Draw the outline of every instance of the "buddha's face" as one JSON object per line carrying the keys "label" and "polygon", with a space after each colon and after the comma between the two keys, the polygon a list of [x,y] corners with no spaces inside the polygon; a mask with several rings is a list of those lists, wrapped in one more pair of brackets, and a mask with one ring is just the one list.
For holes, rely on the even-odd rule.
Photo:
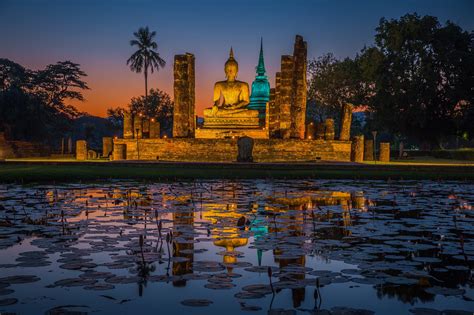
{"label": "buddha's face", "polygon": [[225,66],[225,73],[228,80],[229,81],[234,81],[237,75],[238,69],[238,68],[235,64],[231,63]]}

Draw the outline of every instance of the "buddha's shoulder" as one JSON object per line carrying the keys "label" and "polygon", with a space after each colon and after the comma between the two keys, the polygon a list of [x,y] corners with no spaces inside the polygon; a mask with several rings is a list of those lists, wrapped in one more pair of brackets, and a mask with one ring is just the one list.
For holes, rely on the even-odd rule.
{"label": "buddha's shoulder", "polygon": [[243,85],[248,86],[248,83],[243,81],[236,80],[235,82],[240,85]]}

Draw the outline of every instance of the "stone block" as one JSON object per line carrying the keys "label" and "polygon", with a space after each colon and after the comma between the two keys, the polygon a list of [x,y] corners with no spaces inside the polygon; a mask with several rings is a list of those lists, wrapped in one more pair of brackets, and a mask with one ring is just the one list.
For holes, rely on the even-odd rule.
{"label": "stone block", "polygon": [[380,143],[379,160],[381,162],[390,162],[390,143],[386,142],[382,142]]}
{"label": "stone block", "polygon": [[373,161],[374,159],[374,143],[372,139],[365,139],[364,144],[364,160],[367,161]]}
{"label": "stone block", "polygon": [[102,156],[104,157],[108,157],[112,154],[113,148],[113,138],[111,137],[103,137],[102,140],[102,145],[103,143],[102,150]]}
{"label": "stone block", "polygon": [[85,140],[77,140],[76,143],[76,159],[79,160],[87,160],[88,154],[87,145],[87,141]]}
{"label": "stone block", "polygon": [[87,159],[90,160],[97,159],[98,157],[98,155],[96,151],[90,149],[88,150],[87,151]]}
{"label": "stone block", "polygon": [[238,152],[237,161],[240,162],[253,162],[253,151],[254,141],[252,138],[248,137],[242,137],[237,140]]}
{"label": "stone block", "polygon": [[363,135],[359,135],[354,137],[352,141],[351,154],[351,161],[360,163],[363,162],[364,152],[364,137]]}
{"label": "stone block", "polygon": [[126,151],[127,145],[125,144],[120,143],[116,143],[115,145],[114,143],[113,158],[114,161],[119,160],[125,160],[127,159],[127,155]]}

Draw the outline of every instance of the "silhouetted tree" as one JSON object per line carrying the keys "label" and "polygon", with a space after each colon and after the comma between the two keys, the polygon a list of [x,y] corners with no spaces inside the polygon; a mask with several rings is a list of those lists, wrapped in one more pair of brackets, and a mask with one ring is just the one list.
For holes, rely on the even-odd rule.
{"label": "silhouetted tree", "polygon": [[82,94],[82,90],[90,89],[85,82],[81,79],[88,75],[80,69],[80,65],[69,61],[65,61],[50,65],[49,65],[43,70],[38,71],[35,76],[33,82],[33,90],[39,95],[44,98],[46,105],[52,107],[60,112],[72,117],[77,117],[79,114],[73,106],[64,104],[65,99],[73,100],[74,99],[82,101],[85,99]]}
{"label": "silhouetted tree", "polygon": [[441,146],[444,137],[458,133],[466,116],[472,108],[474,101],[474,37],[472,32],[464,31],[457,25],[449,21],[442,27],[436,17],[428,16],[421,17],[416,14],[408,14],[396,20],[381,19],[375,38],[375,46],[363,50],[358,59],[367,84],[372,88],[372,96],[369,102],[370,109],[373,115],[371,123],[392,133],[399,133],[417,138],[426,143]]}
{"label": "silhouetted tree", "polygon": [[80,70],[79,65],[67,61],[47,66],[45,70],[34,71],[27,69],[9,59],[0,59],[0,131],[5,131],[10,138],[21,140],[35,140],[44,142],[55,143],[54,137],[59,138],[71,129],[71,122],[73,118],[81,115],[73,106],[63,103],[68,99],[75,99],[84,100],[80,90],[88,88],[86,83],[80,79],[86,74]]}
{"label": "silhouetted tree", "polygon": [[129,65],[131,70],[137,73],[141,73],[143,70],[145,82],[145,100],[148,100],[148,71],[154,72],[154,70],[158,70],[166,65],[166,61],[162,59],[157,51],[158,45],[153,39],[156,35],[155,31],[150,32],[149,27],[141,27],[138,31],[133,34],[135,38],[130,41],[130,46],[137,46],[138,48],[127,61],[127,65]]}

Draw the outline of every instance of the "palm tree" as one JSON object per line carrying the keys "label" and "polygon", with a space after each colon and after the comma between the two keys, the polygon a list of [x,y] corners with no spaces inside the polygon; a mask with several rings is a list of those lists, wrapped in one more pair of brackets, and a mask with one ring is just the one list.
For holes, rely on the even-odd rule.
{"label": "palm tree", "polygon": [[159,53],[155,50],[159,47],[153,39],[157,33],[154,31],[150,32],[148,26],[146,27],[140,27],[138,31],[133,33],[135,38],[130,41],[130,46],[137,46],[138,48],[127,61],[127,65],[129,65],[131,70],[138,73],[144,72],[145,84],[145,103],[147,103],[148,93],[148,69],[153,73],[155,69],[157,71],[165,66],[166,62],[161,58]]}

